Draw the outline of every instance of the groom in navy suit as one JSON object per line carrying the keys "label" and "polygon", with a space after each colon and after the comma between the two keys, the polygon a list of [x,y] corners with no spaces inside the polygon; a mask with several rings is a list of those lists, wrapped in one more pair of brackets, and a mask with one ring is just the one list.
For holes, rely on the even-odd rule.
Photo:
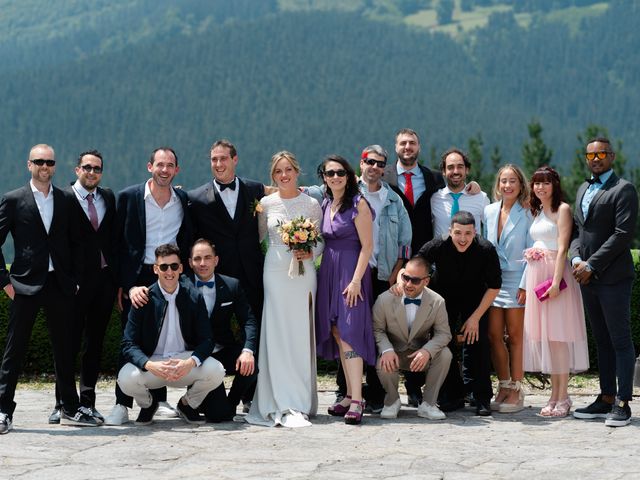
{"label": "groom in navy suit", "polygon": [[632,420],[629,402],[632,398],[635,352],[631,334],[630,315],[631,292],[635,273],[630,250],[635,231],[638,212],[638,195],[633,184],[617,176],[611,167],[616,157],[610,142],[607,138],[596,138],[588,142],[584,156],[592,176],[578,188],[574,216],[575,225],[569,252],[573,269],[573,275],[580,284],[584,303],[589,319],[597,348],[601,392],[591,405],[574,410],[574,417],[586,419],[605,418],[605,424],[612,427],[625,426]]}

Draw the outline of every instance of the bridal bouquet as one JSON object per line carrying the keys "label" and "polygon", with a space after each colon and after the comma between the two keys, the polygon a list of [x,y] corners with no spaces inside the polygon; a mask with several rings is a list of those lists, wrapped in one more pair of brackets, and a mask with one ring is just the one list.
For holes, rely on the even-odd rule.
{"label": "bridal bouquet", "polygon": [[542,260],[545,256],[545,254],[544,250],[537,248],[528,248],[523,252],[524,258],[524,260],[530,262]]}
{"label": "bridal bouquet", "polygon": [[[301,216],[286,222],[282,221],[278,222],[278,230],[281,235],[282,242],[289,247],[289,251],[297,250],[301,250],[308,253],[322,240],[316,223],[307,218]],[[305,271],[304,266],[302,261],[292,258],[291,264],[289,270],[289,277],[304,275]],[[296,272],[296,261],[297,263],[297,275]]]}

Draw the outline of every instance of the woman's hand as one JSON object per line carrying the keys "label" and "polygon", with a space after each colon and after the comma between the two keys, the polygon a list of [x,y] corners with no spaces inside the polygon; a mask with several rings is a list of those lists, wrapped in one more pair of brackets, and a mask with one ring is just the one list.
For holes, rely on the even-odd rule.
{"label": "woman's hand", "polygon": [[306,252],[302,250],[294,250],[293,253],[294,258],[299,261],[303,261],[309,259],[313,257],[313,253],[311,252]]}
{"label": "woman's hand", "polygon": [[352,280],[344,290],[341,294],[346,295],[346,299],[348,307],[353,307],[357,305],[358,299],[363,300],[363,297],[361,291],[361,283],[358,281],[354,281]]}
{"label": "woman's hand", "polygon": [[526,290],[522,289],[518,289],[517,295],[516,298],[518,304],[521,305],[525,305],[526,301]]}
{"label": "woman's hand", "polygon": [[552,284],[547,291],[543,294],[542,298],[548,297],[549,298],[553,298],[558,296],[560,292],[559,285]]}

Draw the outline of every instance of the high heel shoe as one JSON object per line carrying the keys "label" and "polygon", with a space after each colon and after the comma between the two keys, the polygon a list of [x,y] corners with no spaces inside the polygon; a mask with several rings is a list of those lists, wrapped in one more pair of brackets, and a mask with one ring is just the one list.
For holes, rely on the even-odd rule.
{"label": "high heel shoe", "polygon": [[565,417],[569,414],[572,406],[572,401],[568,396],[567,398],[556,403],[555,407],[553,410],[551,415],[558,418]]}
{"label": "high heel shoe", "polygon": [[[339,402],[336,402],[336,403],[328,407],[328,413],[333,416],[343,416],[349,411],[350,405],[350,404],[345,406]],[[349,400],[351,404],[351,396],[348,395],[344,397],[344,398]]]}
{"label": "high heel shoe", "polygon": [[357,425],[361,424],[362,419],[362,415],[364,407],[364,401],[352,400],[350,407],[354,407],[353,409],[349,409],[344,416],[345,424],[353,425]]}
{"label": "high heel shoe", "polygon": [[510,389],[518,392],[518,400],[514,403],[510,403],[502,402],[499,406],[498,413],[515,413],[520,411],[524,409],[524,392],[520,381],[514,381],[516,382],[511,382]]}
{"label": "high heel shoe", "polygon": [[[499,380],[498,391],[495,398],[498,398],[503,390],[506,390],[511,388],[511,379],[506,379],[508,380]],[[499,411],[502,401],[497,401],[495,400],[490,403],[490,409],[493,411]]]}
{"label": "high heel shoe", "polygon": [[545,417],[551,417],[557,403],[556,401],[549,400],[545,406],[540,411],[539,415]]}

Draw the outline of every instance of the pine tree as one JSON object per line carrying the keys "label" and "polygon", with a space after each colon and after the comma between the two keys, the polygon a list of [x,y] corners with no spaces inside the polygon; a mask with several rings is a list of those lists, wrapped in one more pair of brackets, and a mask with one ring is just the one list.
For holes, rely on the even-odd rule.
{"label": "pine tree", "polygon": [[530,140],[523,145],[522,152],[523,164],[526,175],[529,177],[539,168],[544,165],[551,166],[551,162],[553,155],[553,151],[547,147],[542,138],[543,127],[540,122],[536,120],[532,120],[527,126]]}

